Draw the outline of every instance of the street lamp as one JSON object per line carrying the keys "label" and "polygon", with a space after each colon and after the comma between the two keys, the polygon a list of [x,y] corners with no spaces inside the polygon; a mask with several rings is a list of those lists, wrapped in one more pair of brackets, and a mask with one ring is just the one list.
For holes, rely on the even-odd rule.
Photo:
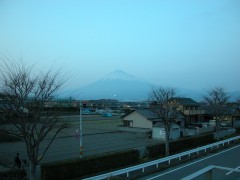
{"label": "street lamp", "polygon": [[82,139],[82,133],[83,135],[82,130],[82,108],[81,110],[82,104],[80,100],[80,105],[79,109],[80,113],[79,111],[80,115],[80,129],[78,130],[80,130],[79,134],[80,146],[80,158],[82,158],[83,154]]}

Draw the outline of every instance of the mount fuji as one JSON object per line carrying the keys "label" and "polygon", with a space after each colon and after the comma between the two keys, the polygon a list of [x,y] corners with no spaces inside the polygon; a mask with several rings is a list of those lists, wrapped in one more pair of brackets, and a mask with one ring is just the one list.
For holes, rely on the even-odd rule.
{"label": "mount fuji", "polygon": [[[62,97],[72,97],[78,100],[87,100],[108,99],[115,99],[121,101],[140,101],[148,99],[148,95],[151,91],[153,89],[157,88],[158,86],[138,78],[125,72],[120,70],[116,70],[108,74],[97,81],[87,86],[77,89],[73,91],[68,91],[62,94],[61,93]],[[190,89],[178,88],[177,93],[179,97],[187,97],[192,98],[197,101],[202,101],[203,97],[207,93],[203,90],[194,90]],[[240,98],[239,94],[240,90],[235,92],[229,92],[232,102]]]}
{"label": "mount fuji", "polygon": [[121,101],[132,101],[147,100],[148,96],[148,94],[154,85],[146,81],[140,79],[120,70],[117,70],[110,73],[104,77],[97,81],[89,85],[74,91],[71,96],[75,98],[76,99],[86,100],[103,99],[115,99]]}

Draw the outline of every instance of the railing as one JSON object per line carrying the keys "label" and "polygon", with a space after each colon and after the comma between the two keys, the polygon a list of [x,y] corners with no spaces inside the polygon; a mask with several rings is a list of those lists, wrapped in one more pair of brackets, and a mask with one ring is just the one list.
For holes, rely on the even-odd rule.
{"label": "railing", "polygon": [[187,156],[191,157],[191,154],[196,153],[198,154],[201,151],[205,151],[206,153],[208,149],[212,149],[215,147],[219,148],[220,145],[224,146],[227,142],[228,145],[232,141],[240,139],[240,136],[236,136],[236,137],[231,138],[221,141],[204,146],[200,147],[187,151],[177,154],[163,158],[145,163],[130,167],[107,173],[100,175],[84,179],[87,180],[106,179],[110,177],[126,174],[128,178],[129,177],[129,173],[135,171],[142,169],[142,172],[144,172],[146,167],[155,166],[158,168],[158,167],[160,163],[168,162],[170,164],[172,160],[179,159],[180,161],[182,157]]}
{"label": "railing", "polygon": [[205,114],[205,110],[201,110],[197,109],[199,110],[185,110],[182,112],[186,115],[198,115]]}

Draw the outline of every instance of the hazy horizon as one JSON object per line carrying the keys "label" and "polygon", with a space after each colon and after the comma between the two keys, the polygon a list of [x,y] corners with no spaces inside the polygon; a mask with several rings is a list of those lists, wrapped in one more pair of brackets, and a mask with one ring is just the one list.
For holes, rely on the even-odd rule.
{"label": "hazy horizon", "polygon": [[107,0],[99,1],[95,0],[81,1],[26,1],[22,0],[16,1],[1,0],[0,5],[0,56],[12,56],[16,59],[22,57],[27,64],[35,64],[40,70],[52,67],[61,68],[70,77],[65,89],[78,89],[94,82],[116,70],[121,70],[134,76],[159,86],[171,86],[179,88],[198,90],[205,90],[217,86],[223,87],[228,91],[240,91],[239,75],[240,59],[240,1],[236,0],[191,1],[187,0],[179,1],[175,0],[165,1],[144,1],[132,0],[113,1]]}

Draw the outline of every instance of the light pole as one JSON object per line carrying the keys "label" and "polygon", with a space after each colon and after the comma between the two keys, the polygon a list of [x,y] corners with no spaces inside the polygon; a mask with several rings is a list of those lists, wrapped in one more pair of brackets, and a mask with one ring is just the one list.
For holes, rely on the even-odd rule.
{"label": "light pole", "polygon": [[82,158],[83,154],[82,139],[82,133],[83,135],[82,130],[82,104],[80,100],[80,108],[79,106],[80,113],[79,111],[80,115],[80,126],[79,130],[80,130],[79,134],[80,146],[80,158]]}

